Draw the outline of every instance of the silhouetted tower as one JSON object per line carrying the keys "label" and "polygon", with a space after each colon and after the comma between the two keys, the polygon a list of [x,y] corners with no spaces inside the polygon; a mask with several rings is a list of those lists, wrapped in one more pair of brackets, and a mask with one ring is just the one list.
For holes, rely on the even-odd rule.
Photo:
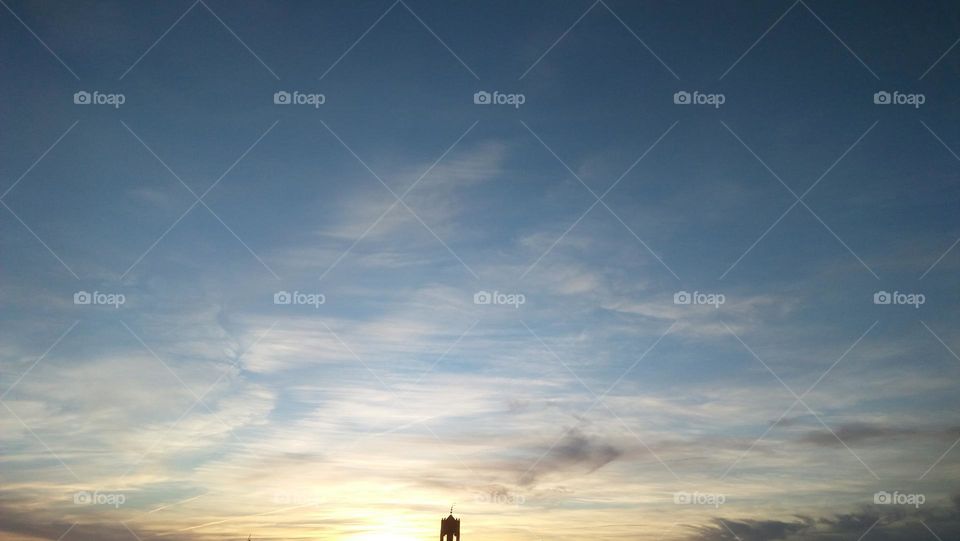
{"label": "silhouetted tower", "polygon": [[455,518],[452,514],[452,506],[451,508],[450,515],[446,518],[441,520],[441,528],[440,541],[461,541],[460,532],[460,520]]}

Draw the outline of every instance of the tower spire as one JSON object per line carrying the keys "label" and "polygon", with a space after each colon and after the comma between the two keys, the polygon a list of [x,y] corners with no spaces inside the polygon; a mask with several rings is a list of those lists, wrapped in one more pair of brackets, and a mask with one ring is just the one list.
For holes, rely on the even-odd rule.
{"label": "tower spire", "polygon": [[450,515],[447,517],[441,520],[441,526],[440,541],[461,541],[460,532],[460,520],[455,518],[452,513],[453,513],[454,504],[450,506]]}

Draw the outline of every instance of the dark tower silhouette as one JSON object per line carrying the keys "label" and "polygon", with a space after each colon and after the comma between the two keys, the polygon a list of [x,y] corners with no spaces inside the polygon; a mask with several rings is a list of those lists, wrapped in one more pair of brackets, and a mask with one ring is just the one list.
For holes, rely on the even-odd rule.
{"label": "dark tower silhouette", "polygon": [[455,518],[452,514],[453,507],[451,507],[450,515],[446,518],[441,520],[441,528],[440,541],[461,541],[460,532],[460,520]]}

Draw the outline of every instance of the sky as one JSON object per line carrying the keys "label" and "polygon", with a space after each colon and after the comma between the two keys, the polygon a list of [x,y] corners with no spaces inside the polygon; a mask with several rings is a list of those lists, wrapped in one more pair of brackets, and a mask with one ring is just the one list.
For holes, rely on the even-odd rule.
{"label": "sky", "polygon": [[574,539],[709,541],[946,540],[960,537],[960,320],[960,121],[960,7],[951,2],[701,1],[433,2],[418,0],[291,2],[244,1],[72,2],[1,0],[0,43],[0,539],[21,541],[298,539],[429,540],[452,507],[467,541]]}

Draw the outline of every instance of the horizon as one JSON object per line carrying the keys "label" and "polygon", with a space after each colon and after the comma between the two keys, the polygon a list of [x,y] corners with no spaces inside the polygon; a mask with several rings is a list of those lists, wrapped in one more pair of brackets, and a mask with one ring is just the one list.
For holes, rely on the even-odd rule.
{"label": "horizon", "polygon": [[1,99],[0,200],[0,541],[104,541],[272,539],[434,540],[447,509],[461,521],[466,541],[602,538],[678,541],[943,541],[960,538],[960,318],[960,97],[960,5],[953,3],[782,1],[754,2],[433,2],[422,0],[83,2],[0,0]]}

